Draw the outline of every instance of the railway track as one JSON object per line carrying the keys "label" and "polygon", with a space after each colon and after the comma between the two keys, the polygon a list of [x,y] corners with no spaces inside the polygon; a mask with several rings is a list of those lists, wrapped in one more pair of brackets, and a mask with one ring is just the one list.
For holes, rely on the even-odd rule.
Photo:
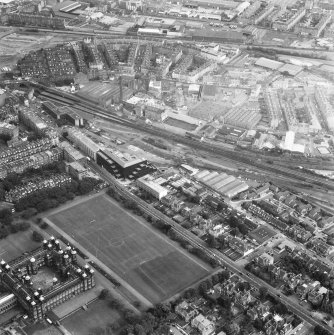
{"label": "railway track", "polygon": [[122,118],[114,114],[115,111],[108,111],[86,100],[65,92],[61,92],[43,85],[38,84],[40,91],[40,96],[52,101],[59,102],[72,107],[76,110],[90,114],[96,117],[141,131],[159,137],[167,138],[178,143],[200,150],[224,157],[242,166],[254,168],[258,171],[265,173],[270,173],[283,176],[285,178],[289,178],[294,181],[302,182],[317,186],[322,187],[326,190],[330,189],[334,191],[334,182],[322,177],[309,174],[295,169],[272,165],[259,160],[256,156],[252,157],[243,154],[239,152],[210,143],[200,142],[199,140],[185,137],[180,135],[172,134],[167,131]]}

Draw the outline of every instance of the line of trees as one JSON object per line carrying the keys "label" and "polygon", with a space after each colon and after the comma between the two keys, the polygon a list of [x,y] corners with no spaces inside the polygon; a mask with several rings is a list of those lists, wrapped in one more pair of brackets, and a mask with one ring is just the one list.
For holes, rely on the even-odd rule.
{"label": "line of trees", "polygon": [[217,260],[208,255],[205,251],[199,248],[191,246],[191,243],[178,233],[171,225],[166,223],[159,219],[154,219],[149,215],[147,214],[141,209],[138,206],[134,201],[127,199],[120,195],[113,189],[109,187],[107,194],[123,204],[124,207],[128,209],[133,210],[135,214],[143,216],[148,222],[152,223],[152,225],[161,231],[173,240],[179,242],[181,246],[211,265],[215,269],[219,264]]}
{"label": "line of trees", "polygon": [[102,181],[92,178],[83,178],[82,180],[78,181],[73,180],[66,185],[49,189],[44,189],[36,192],[20,200],[15,204],[15,208],[17,212],[21,212],[29,209],[36,210],[37,213],[45,211],[51,208],[54,208],[65,202],[69,200],[73,200],[75,196],[84,195],[91,192]]}

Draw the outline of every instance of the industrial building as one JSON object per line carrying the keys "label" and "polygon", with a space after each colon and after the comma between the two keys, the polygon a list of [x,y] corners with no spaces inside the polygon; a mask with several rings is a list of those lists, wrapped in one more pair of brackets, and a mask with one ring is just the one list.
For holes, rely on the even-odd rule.
{"label": "industrial building", "polygon": [[133,92],[132,90],[126,87],[121,87],[117,84],[95,82],[88,83],[76,93],[78,96],[91,102],[99,105],[103,107],[108,107],[112,104],[116,104],[128,99],[132,96]]}
{"label": "industrial building", "polygon": [[329,100],[327,94],[326,89],[321,87],[316,87],[315,92],[315,97],[317,104],[329,130],[334,130],[334,108],[330,101]]}
{"label": "industrial building", "polygon": [[63,141],[59,143],[59,147],[63,149],[64,153],[64,159],[69,162],[71,162],[80,161],[85,162],[87,157],[73,147],[70,143],[66,141]]}
{"label": "industrial building", "polygon": [[71,108],[67,106],[60,107],[55,105],[51,102],[47,101],[42,103],[45,110],[49,115],[58,120],[65,120],[71,124],[72,125],[78,127],[83,127],[84,125],[84,119],[77,113]]}
{"label": "industrial building", "polygon": [[211,188],[216,191],[230,198],[234,197],[235,195],[248,189],[250,187],[246,183],[242,181],[231,175],[227,175],[226,173],[219,173],[215,171],[211,172],[207,170],[203,170],[194,175],[195,178]]}
{"label": "industrial building", "polygon": [[96,156],[96,161],[98,165],[105,169],[115,177],[118,178],[123,178],[132,180],[137,179],[156,170],[157,169],[143,158],[139,158],[133,155],[127,153],[123,153],[117,150],[113,151],[105,149],[98,152]]}
{"label": "industrial building", "polygon": [[[57,306],[79,294],[88,290],[95,286],[94,271],[87,264],[84,268],[77,263],[77,252],[69,246],[64,250],[60,247],[60,242],[53,237],[48,240],[44,240],[43,245],[30,253],[26,253],[18,258],[8,263],[3,260],[0,263],[0,283],[13,294],[15,295],[18,304],[26,311],[30,318],[36,321],[44,318],[47,311],[51,310]],[[47,268],[54,275],[48,280],[41,280],[44,278],[43,269]]]}
{"label": "industrial building", "polygon": [[137,179],[137,186],[141,189],[147,192],[159,200],[164,197],[168,195],[168,189],[162,186],[161,186],[159,182],[155,181],[153,177],[149,175],[147,175]]}
{"label": "industrial building", "polygon": [[97,152],[102,148],[100,146],[78,129],[74,128],[69,128],[68,131],[68,139],[73,143],[79,147],[86,155],[95,160],[96,160],[96,156]]}

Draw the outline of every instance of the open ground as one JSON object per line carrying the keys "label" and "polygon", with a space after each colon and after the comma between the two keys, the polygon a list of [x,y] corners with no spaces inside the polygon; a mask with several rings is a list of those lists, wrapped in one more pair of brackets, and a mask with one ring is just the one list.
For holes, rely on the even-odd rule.
{"label": "open ground", "polygon": [[99,196],[48,217],[51,221],[68,234],[144,296],[154,304],[168,298],[208,275],[211,271],[182,250],[178,249],[175,245],[166,240],[135,217],[113,202],[106,194]]}
{"label": "open ground", "polygon": [[93,329],[100,327],[104,328],[108,325],[112,324],[116,321],[121,322],[120,316],[118,312],[114,310],[108,305],[108,301],[104,300],[98,300],[88,305],[87,311],[81,309],[77,312],[66,318],[61,322],[64,327],[73,335],[89,335],[93,333]]}
{"label": "open ground", "polygon": [[12,234],[1,240],[0,247],[0,259],[3,259],[8,262],[20,256],[25,252],[28,252],[40,246],[41,244],[36,242],[32,240],[32,233],[34,229],[31,226],[27,231],[21,232],[15,233],[17,234]]}

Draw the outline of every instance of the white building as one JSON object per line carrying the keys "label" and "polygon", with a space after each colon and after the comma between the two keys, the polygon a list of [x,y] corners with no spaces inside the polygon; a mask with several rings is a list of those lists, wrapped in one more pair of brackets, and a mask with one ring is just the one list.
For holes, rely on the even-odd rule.
{"label": "white building", "polygon": [[160,200],[162,198],[168,195],[168,189],[162,186],[157,182],[155,182],[153,178],[149,175],[147,175],[137,179],[137,186],[155,197]]}
{"label": "white building", "polygon": [[88,137],[82,132],[77,129],[73,128],[69,128],[68,131],[68,139],[76,145],[87,155],[95,160],[96,160],[96,155],[98,151],[102,149],[103,148]]}
{"label": "white building", "polygon": [[191,325],[199,330],[199,332],[203,335],[208,335],[213,334],[213,333],[215,329],[214,323],[206,318],[201,314],[200,314],[194,318],[191,322]]}

